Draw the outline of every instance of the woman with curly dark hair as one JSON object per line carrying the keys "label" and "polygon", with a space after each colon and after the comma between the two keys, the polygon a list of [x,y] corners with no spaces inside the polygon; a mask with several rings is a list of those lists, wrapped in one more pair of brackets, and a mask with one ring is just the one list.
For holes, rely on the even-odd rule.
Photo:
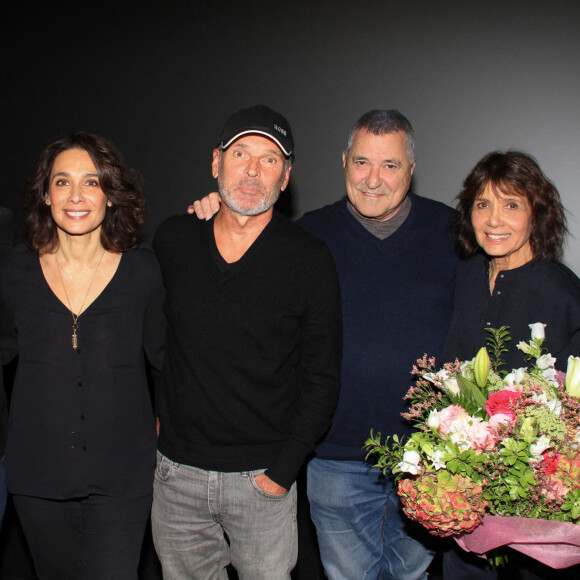
{"label": "woman with curly dark hair", "polygon": [[32,554],[37,573],[40,579],[136,579],[140,550],[150,511],[155,463],[156,435],[145,365],[145,355],[159,369],[163,336],[147,332],[146,312],[155,305],[163,284],[153,251],[139,244],[139,231],[144,219],[144,196],[138,180],[113,145],[99,136],[78,131],[45,147],[29,187],[24,244],[13,251],[2,268],[0,297],[4,323],[2,333],[3,360],[19,355],[11,403],[6,458],[9,489]]}
{"label": "woman with curly dark hair", "polygon": [[[531,335],[530,324],[545,323],[545,347],[556,359],[556,368],[566,372],[568,355],[580,356],[580,281],[574,273],[560,262],[567,233],[565,213],[558,191],[531,156],[522,152],[510,150],[506,152],[492,152],[481,159],[466,178],[458,198],[456,226],[459,251],[466,260],[458,266],[454,311],[447,340],[442,357],[443,361],[471,359],[490,337],[486,329],[509,326],[511,340],[502,356],[507,371],[528,366],[527,356],[515,346],[521,341],[528,342]],[[446,552],[444,559],[444,576],[450,580],[465,578],[472,580],[497,578],[496,572],[485,560],[463,552],[457,548]],[[554,578],[555,570],[513,551],[512,565],[517,577],[529,579]],[[579,568],[556,571],[559,578],[578,578]]]}

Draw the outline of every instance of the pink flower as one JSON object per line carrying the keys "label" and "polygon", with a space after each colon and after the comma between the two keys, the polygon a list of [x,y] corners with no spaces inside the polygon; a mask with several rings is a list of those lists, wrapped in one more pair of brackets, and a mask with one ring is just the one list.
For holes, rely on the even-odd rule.
{"label": "pink flower", "polygon": [[522,394],[521,392],[507,390],[491,393],[488,398],[486,405],[486,411],[490,417],[497,414],[507,415],[511,418],[513,418],[513,405]]}
{"label": "pink flower", "polygon": [[478,451],[489,451],[494,449],[496,445],[496,438],[492,426],[488,423],[482,420],[474,420],[469,428],[468,433],[469,438],[472,443],[474,449]]}
{"label": "pink flower", "polygon": [[512,415],[501,413],[497,413],[489,418],[489,425],[495,428],[499,425],[504,424],[510,423],[513,419]]}
{"label": "pink flower", "polygon": [[550,483],[546,490],[546,498],[550,500],[555,500],[560,499],[567,495],[571,490],[563,482],[556,478],[550,478]]}
{"label": "pink flower", "polygon": [[559,385],[563,385],[565,384],[566,374],[565,372],[557,370],[555,374],[555,379]]}
{"label": "pink flower", "polygon": [[466,421],[469,417],[467,411],[460,406],[454,404],[447,407],[439,412],[438,417],[440,422],[439,427],[439,431],[447,435],[450,432],[452,424],[457,421]]}

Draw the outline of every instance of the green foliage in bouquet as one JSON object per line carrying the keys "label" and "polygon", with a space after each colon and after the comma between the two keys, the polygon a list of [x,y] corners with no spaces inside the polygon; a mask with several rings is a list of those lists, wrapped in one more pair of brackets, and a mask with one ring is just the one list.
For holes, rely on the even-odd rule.
{"label": "green foliage in bouquet", "polygon": [[394,435],[383,440],[381,434],[372,430],[364,448],[380,470],[394,474],[405,512],[410,518],[419,521],[434,535],[450,535],[462,533],[480,524],[484,513],[513,517],[537,518],[574,523],[580,523],[580,357],[570,357],[567,375],[554,370],[555,359],[543,350],[543,323],[531,324],[532,337],[529,343],[520,342],[516,347],[525,353],[530,366],[507,373],[500,369],[504,364],[501,358],[510,340],[509,327],[489,330],[488,349],[482,348],[472,360],[446,363],[437,372],[434,359],[423,356],[411,372],[417,378],[405,397],[409,404],[408,412],[401,414],[418,430],[405,440]]}

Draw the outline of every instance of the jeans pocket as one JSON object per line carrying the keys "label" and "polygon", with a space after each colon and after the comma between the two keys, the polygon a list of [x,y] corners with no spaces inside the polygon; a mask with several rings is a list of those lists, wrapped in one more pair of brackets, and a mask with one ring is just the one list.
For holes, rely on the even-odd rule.
{"label": "jeans pocket", "polygon": [[266,470],[259,470],[249,473],[249,478],[253,488],[263,497],[277,501],[281,501],[287,498],[289,494],[289,490],[282,494],[275,494],[269,493],[260,488],[256,482],[255,477],[263,473]]}
{"label": "jeans pocket", "polygon": [[169,477],[172,470],[176,464],[157,451],[157,462],[155,472],[155,478],[161,481],[166,481]]}

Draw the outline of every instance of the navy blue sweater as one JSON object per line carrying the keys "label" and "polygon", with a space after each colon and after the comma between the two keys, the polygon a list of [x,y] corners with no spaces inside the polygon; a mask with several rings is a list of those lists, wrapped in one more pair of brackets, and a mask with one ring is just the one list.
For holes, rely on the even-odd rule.
{"label": "navy blue sweater", "polygon": [[410,194],[412,206],[408,217],[395,233],[383,240],[372,235],[350,213],[345,199],[304,215],[297,222],[300,226],[325,241],[334,258],[340,281],[343,315],[343,359],[339,402],[330,431],[317,449],[317,456],[328,459],[359,460],[364,458],[363,446],[372,428],[384,435],[410,433],[410,425],[399,415],[408,408],[403,398],[412,382],[411,371],[417,359],[424,355],[439,356],[451,318],[455,272],[458,260],[454,251],[454,236],[450,225],[455,212],[445,204]]}

